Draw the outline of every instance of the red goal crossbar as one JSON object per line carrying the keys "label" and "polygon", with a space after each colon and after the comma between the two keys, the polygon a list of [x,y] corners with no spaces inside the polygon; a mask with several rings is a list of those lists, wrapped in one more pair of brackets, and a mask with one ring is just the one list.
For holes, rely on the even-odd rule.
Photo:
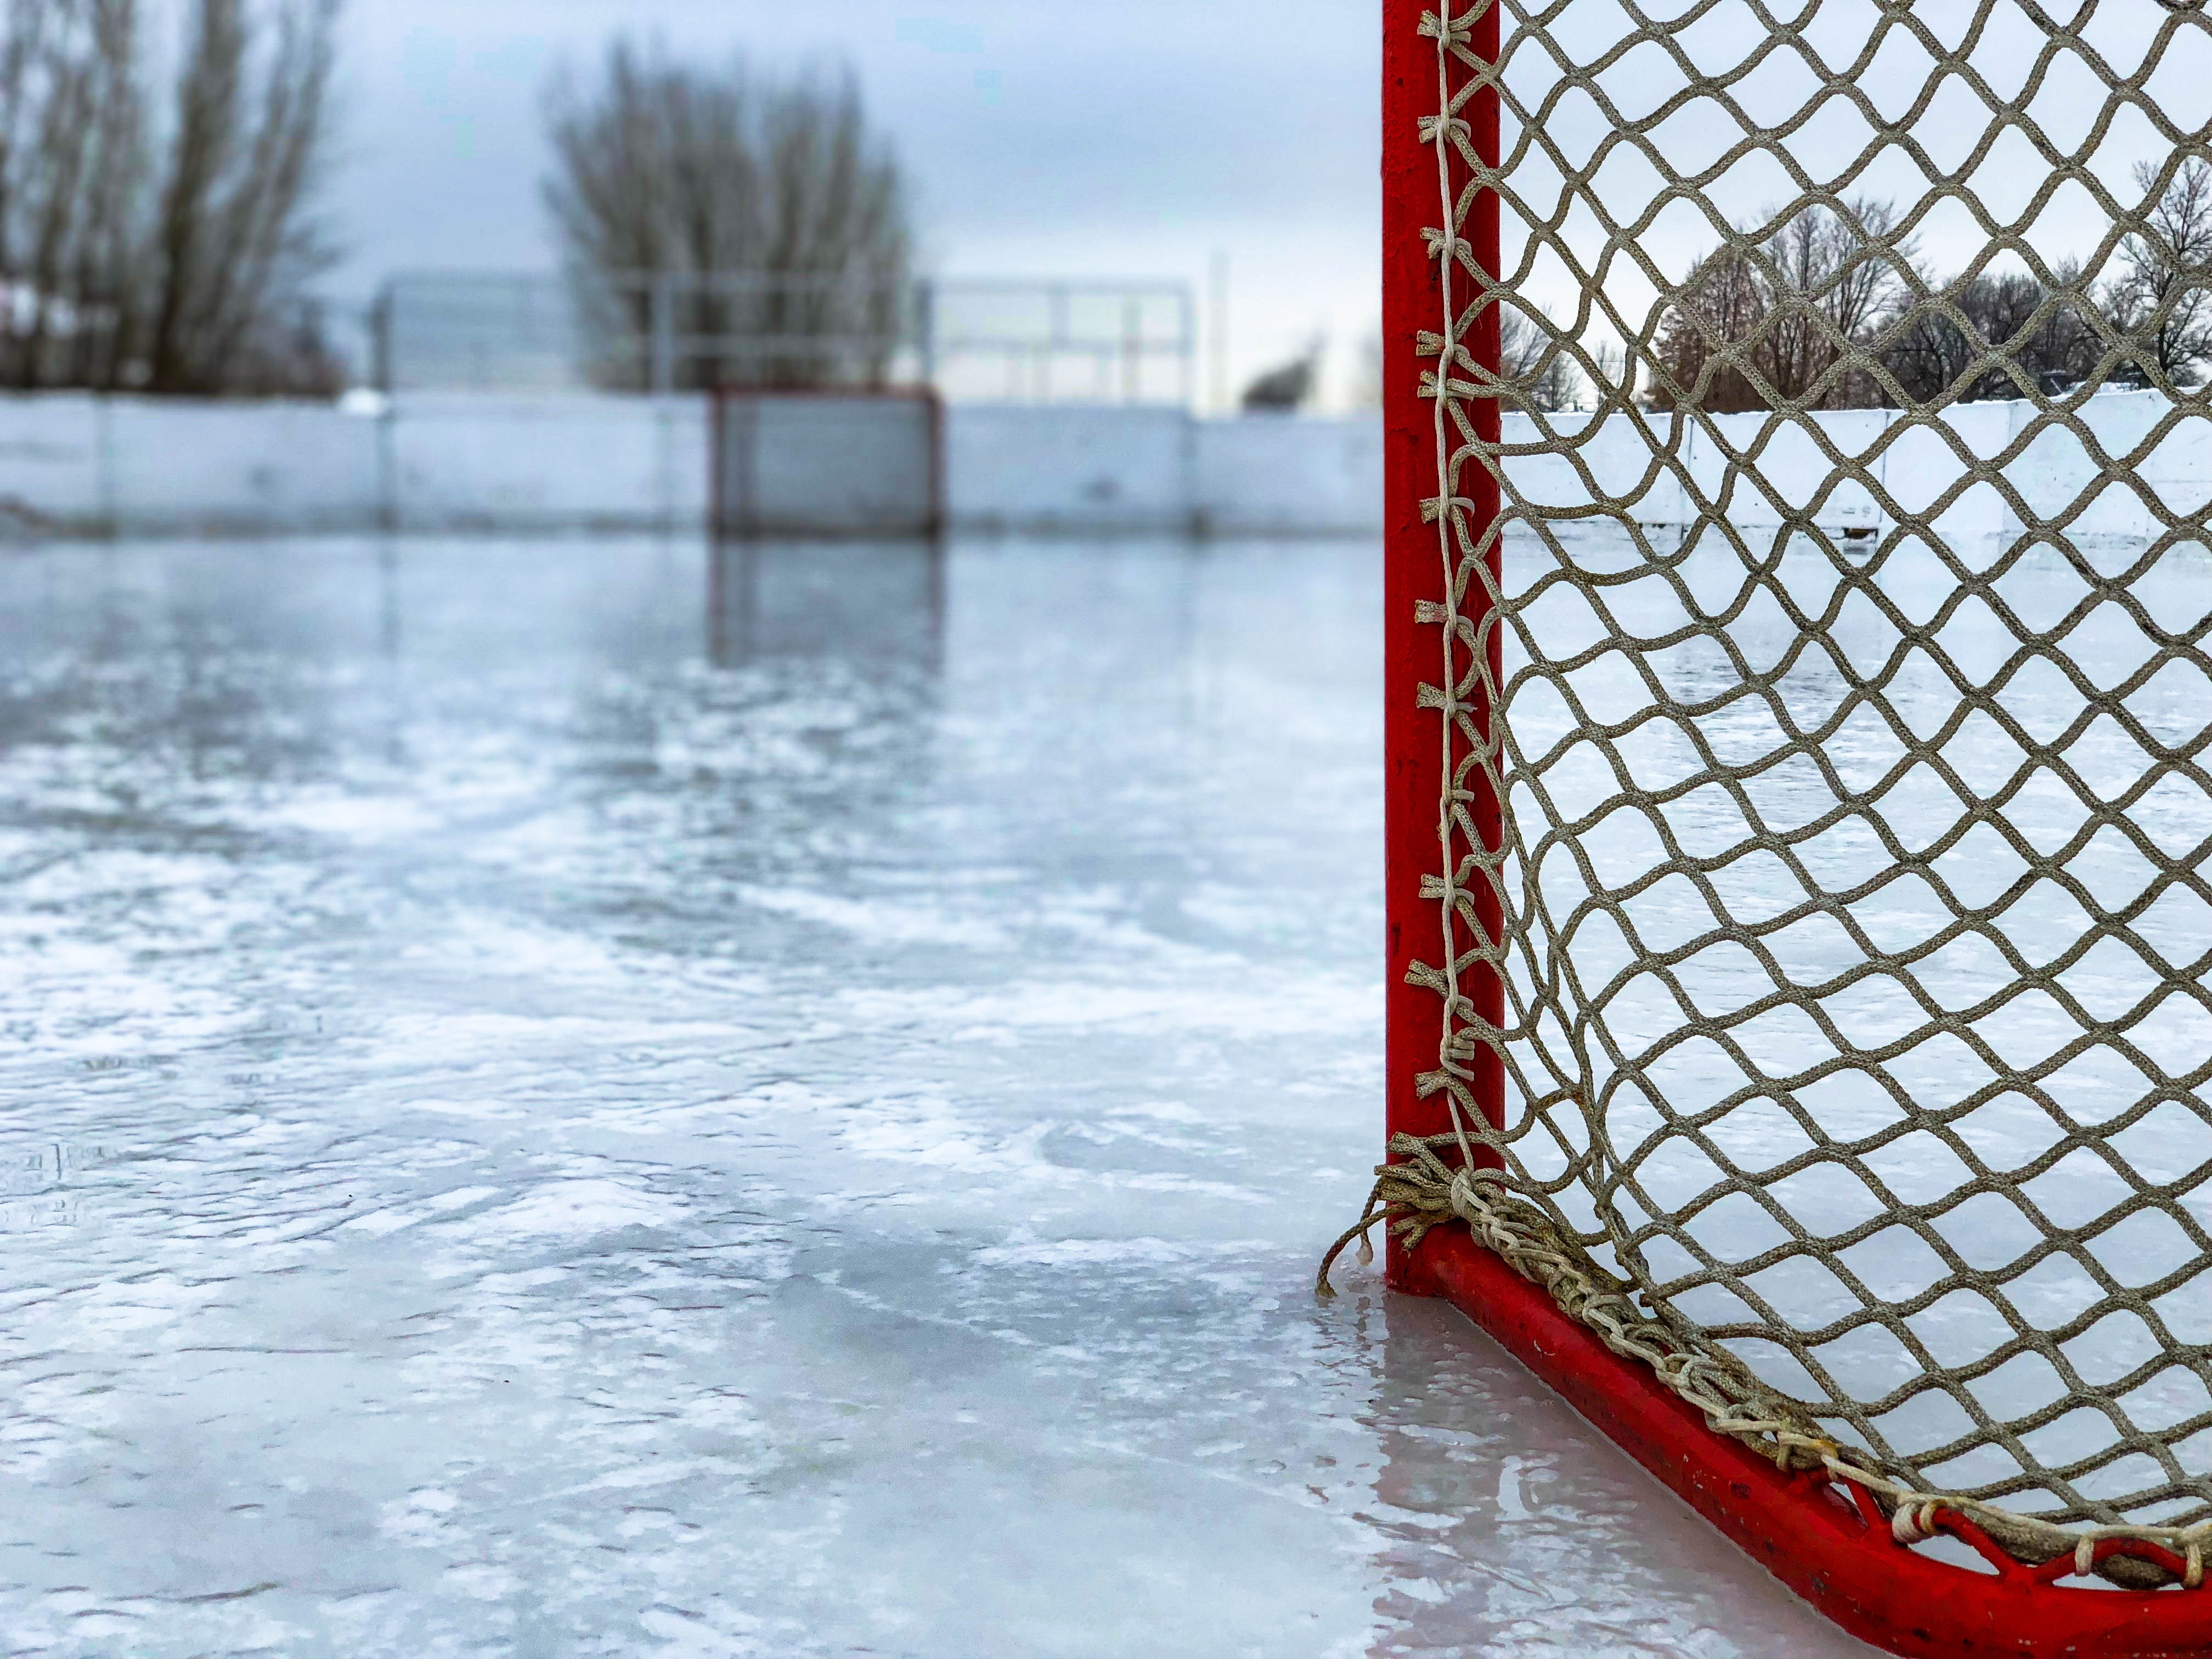
{"label": "red goal crossbar", "polygon": [[[1990,1571],[1956,1565],[1899,1542],[1867,1493],[1841,1492],[1824,1475],[1787,1474],[1744,1445],[1708,1429],[1701,1415],[1642,1367],[1617,1355],[1455,1223],[1432,1230],[1414,1250],[1386,1245],[1387,1283],[1398,1292],[1448,1297],[1588,1419],[1793,1590],[1852,1634],[1900,1656],[2034,1656],[2036,1659],[2175,1659],[2212,1653],[2212,1589],[2141,1592],[2059,1584],[2073,1558],[2034,1569],[2009,1560],[1956,1516],[1937,1524],[1980,1549]],[[1470,176],[1457,153],[1422,141],[1419,125],[1474,79],[1455,63],[1441,71],[1436,44],[1419,27],[1437,0],[1384,0],[1382,110],[1386,529],[1384,580],[1388,980],[1387,1132],[1429,1136],[1450,1128],[1446,1096],[1419,1097],[1415,1079],[1437,1068],[1445,1010],[1434,989],[1407,981],[1410,963],[1442,964],[1446,949],[1438,901],[1421,896],[1422,877],[1443,872],[1448,849],[1442,823],[1445,714],[1419,704],[1419,689],[1443,673],[1441,628],[1417,618],[1417,605],[1445,600],[1447,579],[1437,523],[1424,520],[1422,503],[1443,493],[1436,404],[1421,395],[1417,332],[1441,331],[1444,296],[1425,233],[1440,229]],[[1492,276],[1500,270],[1499,200],[1487,189],[1474,198],[1465,229],[1473,258]],[[1486,87],[1462,108],[1477,152],[1494,168],[1499,158],[1499,95]],[[1458,481],[1477,524],[1493,523],[1500,505],[1495,478],[1470,464]],[[1464,972],[1460,988],[1480,1016],[1502,1021],[1503,988],[1492,969]],[[1498,313],[1490,309],[1464,342],[1477,361],[1494,371],[1501,361]],[[1477,1097],[1495,1122],[1506,1109],[1503,1062],[1492,1055],[1474,1078]],[[1503,0],[1494,0],[1473,24],[1475,54],[1497,61]],[[1486,839],[1502,833],[1496,793],[1480,783],[1470,815]],[[1498,442],[1501,414],[1494,399],[1474,406],[1478,437]],[[1459,605],[1480,627],[1484,594],[1471,584]],[[1487,638],[1494,678],[1500,639]],[[1480,921],[1500,926],[1493,902]]]}

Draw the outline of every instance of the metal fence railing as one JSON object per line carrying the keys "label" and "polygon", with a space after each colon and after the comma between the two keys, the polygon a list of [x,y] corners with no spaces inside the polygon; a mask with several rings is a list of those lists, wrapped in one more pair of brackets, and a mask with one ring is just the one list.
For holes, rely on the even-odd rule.
{"label": "metal fence railing", "polygon": [[664,393],[724,386],[933,386],[954,398],[1188,404],[1196,391],[1197,317],[1190,287],[1179,281],[977,279],[884,280],[864,273],[733,273],[572,278],[556,273],[418,273],[393,276],[369,311],[371,380],[380,390],[612,390]]}

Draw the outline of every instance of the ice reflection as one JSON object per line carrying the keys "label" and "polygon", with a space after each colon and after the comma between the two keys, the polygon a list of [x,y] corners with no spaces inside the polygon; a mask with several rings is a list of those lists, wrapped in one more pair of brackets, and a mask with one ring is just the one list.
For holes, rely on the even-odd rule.
{"label": "ice reflection", "polygon": [[781,656],[826,656],[860,659],[908,661],[933,673],[941,666],[945,620],[945,548],[937,538],[868,542],[781,541],[739,537],[719,542],[708,555],[708,657],[718,667],[731,668]]}
{"label": "ice reflection", "polygon": [[1381,1452],[1372,1510],[1382,1540],[1388,1587],[1376,1601],[1373,1659],[1431,1659],[1448,1655],[1618,1659],[1653,1655],[1710,1659],[1788,1654],[1813,1659],[1872,1653],[1784,1594],[1762,1595],[1735,1547],[1680,1509],[1605,1439],[1494,1345],[1441,1304],[1399,1302],[1390,1306],[1372,1419]]}

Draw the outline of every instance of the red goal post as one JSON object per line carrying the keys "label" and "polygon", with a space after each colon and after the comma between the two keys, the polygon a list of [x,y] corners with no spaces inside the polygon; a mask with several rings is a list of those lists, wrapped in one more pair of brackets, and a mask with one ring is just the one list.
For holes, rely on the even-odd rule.
{"label": "red goal post", "polygon": [[[1961,1515],[1929,1513],[1894,1525],[1869,1496],[1821,1470],[1794,1473],[1720,1432],[1649,1367],[1617,1356],[1595,1333],[1453,1220],[1426,1231],[1409,1250],[1394,1236],[1386,1243],[1386,1282],[1401,1293],[1448,1297],[1609,1437],[1792,1589],[1852,1634],[1899,1655],[2080,1656],[2143,1659],[2212,1653],[2212,1599],[2192,1559],[2187,1580],[2154,1591],[2058,1583],[2078,1565],[2071,1557],[2033,1566],[2003,1556]],[[1474,262],[1501,278],[1499,192],[1480,175],[1500,165],[1500,95],[1479,70],[1437,46],[1438,13],[1463,28],[1469,56],[1495,64],[1502,25],[1530,31],[1567,8],[1449,0],[1384,0],[1382,70],[1383,403],[1386,412],[1385,684],[1388,977],[1387,1127],[1392,1136],[1435,1137],[1452,1130],[1449,1095],[1420,1089],[1437,1066],[1445,1012],[1430,965],[1451,958],[1435,882],[1466,851],[1440,806],[1451,761],[1437,666],[1451,566],[1435,512],[1449,447],[1433,385],[1443,318],[1468,307],[1465,292],[1448,301],[1439,246],[1460,204],[1460,234]],[[1455,988],[1475,1019],[1503,1024],[1505,993],[1494,966],[1471,963]],[[1493,853],[1503,831],[1495,784],[1477,767],[1460,804]],[[1456,605],[1498,682],[1500,642],[1478,583],[1468,583]],[[1461,476],[1461,500],[1478,533],[1501,513],[1498,483],[1480,465]],[[1505,1073],[1495,1054],[1473,1057],[1471,1094],[1495,1126],[1507,1109]],[[1498,312],[1485,312],[1461,341],[1483,371],[1502,372]],[[1940,1530],[1974,1546],[1984,1562],[1979,1571],[1911,1547]],[[1501,442],[1498,400],[1474,397],[1468,411],[1482,443]],[[1434,123],[1449,113],[1482,163],[1470,168],[1454,143],[1436,142]],[[1477,727],[1492,727],[1492,708],[1457,709]],[[1502,543],[1493,538],[1486,554],[1495,582]],[[1501,922],[1494,901],[1481,921],[1496,939]],[[2100,1563],[2108,1546],[2093,1538],[2083,1548]]]}

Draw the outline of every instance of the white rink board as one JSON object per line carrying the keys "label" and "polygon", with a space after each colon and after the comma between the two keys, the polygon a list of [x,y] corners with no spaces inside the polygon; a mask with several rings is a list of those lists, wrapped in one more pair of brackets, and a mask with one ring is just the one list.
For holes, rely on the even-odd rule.
{"label": "white rink board", "polygon": [[[712,490],[706,398],[409,392],[387,422],[325,404],[221,403],[56,394],[0,397],[0,529],[15,534],[281,533],[301,529],[519,532],[694,528],[705,522]],[[1008,533],[1284,535],[1375,533],[1382,521],[1381,421],[1374,415],[1198,420],[1171,406],[951,404],[945,412],[946,510],[956,526]],[[1692,514],[1687,494],[1670,475],[1645,479],[1651,448],[1634,427],[1649,417],[1613,416],[1577,446],[1601,489],[1629,501],[1639,522],[1680,525]],[[1808,433],[1778,432],[1760,452],[1772,494],[1739,483],[1730,511],[1747,528],[1769,528],[1817,496],[1826,463]],[[2142,460],[2140,482],[2176,512],[2212,498],[2212,421],[2186,421]],[[2036,440],[2007,471],[2033,512],[2057,513],[2094,476],[2075,440],[2055,433]],[[1919,431],[1896,441],[1879,471],[1902,503],[1917,507],[1956,474],[1956,459],[1942,435]],[[2113,393],[2089,400],[2081,418],[2114,454],[2136,448],[2161,406],[2154,394]],[[1996,453],[2021,430],[2024,405],[1994,402],[1957,406],[1944,416],[1958,442],[1978,455]],[[1520,455],[1508,460],[1517,485],[1531,501],[1571,506],[1585,496],[1571,465],[1553,455]],[[2086,538],[2143,534],[2149,513],[2131,489],[2107,487],[2074,526]],[[1944,534],[2016,534],[2017,516],[1993,490],[1972,491],[1942,518]],[[1830,493],[1814,517],[1832,534],[1890,528],[1868,490],[1847,484]],[[1889,410],[1840,410],[1814,417],[1840,451],[1867,453],[1897,416]],[[849,491],[835,439],[787,457],[792,478],[827,470],[816,491]],[[1720,490],[1727,463],[1707,434],[1686,437],[1683,460],[1707,499]],[[1732,445],[1751,446],[1763,417],[1729,414],[1716,420]],[[1513,414],[1504,422],[1509,447],[1535,442],[1529,418]],[[1573,433],[1587,417],[1563,414],[1552,424]]]}
{"label": "white rink board", "polygon": [[[1811,513],[1821,530],[1885,535],[1897,526],[1868,489],[1853,480],[1823,489],[1833,466],[1814,432],[1844,459],[1867,456],[1876,480],[1906,512],[1923,511],[1960,476],[1960,453],[1986,459],[2008,450],[2037,414],[2027,402],[1992,400],[1950,405],[1936,422],[1883,439],[1905,416],[1892,409],[1820,410],[1807,423],[1752,411],[1707,416],[1736,459],[1731,480],[1731,457],[1698,422],[1686,422],[1678,460],[1656,467],[1673,416],[1552,415],[1547,438],[1528,415],[1507,413],[1502,428],[1509,474],[1519,495],[1535,508],[1581,507],[1593,497],[1566,453],[1511,453],[1515,447],[1565,441],[1589,473],[1597,492],[1639,524],[1680,526],[1695,519],[1703,502],[1728,501],[1728,520],[1747,529],[1778,529],[1785,512]],[[2143,448],[2153,426],[2171,407],[2163,393],[2111,392],[2086,399],[2078,416],[2110,458],[2138,457],[2133,481],[2176,514],[2191,513],[2212,498],[2212,422],[2198,416],[2179,422],[2153,447]],[[2125,483],[2106,483],[2081,511],[2074,507],[2099,477],[2097,465],[2078,439],[2062,428],[2040,432],[2003,470],[2031,514],[2051,520],[2066,516],[2067,534],[2085,538],[2146,536],[2154,523],[2144,497]],[[2010,501],[1986,485],[1966,490],[1933,521],[1944,537],[2018,536],[2023,522]],[[1697,497],[1683,487],[1678,468],[1689,473]]]}
{"label": "white rink board", "polygon": [[[514,533],[698,530],[708,522],[713,492],[710,416],[707,398],[410,392],[379,416],[369,406],[0,394],[0,536],[284,534],[306,530]],[[1379,418],[1372,415],[1202,420],[1168,405],[949,404],[940,433],[945,514],[961,529],[1001,533],[1299,535],[1376,534],[1382,520]],[[755,467],[768,523],[805,524],[831,508],[846,526],[883,520],[869,493],[901,500],[912,490],[854,471],[854,434],[827,412],[774,421]],[[902,438],[891,451],[909,481],[922,461],[917,447]],[[863,428],[903,417],[866,409],[855,410]]]}

